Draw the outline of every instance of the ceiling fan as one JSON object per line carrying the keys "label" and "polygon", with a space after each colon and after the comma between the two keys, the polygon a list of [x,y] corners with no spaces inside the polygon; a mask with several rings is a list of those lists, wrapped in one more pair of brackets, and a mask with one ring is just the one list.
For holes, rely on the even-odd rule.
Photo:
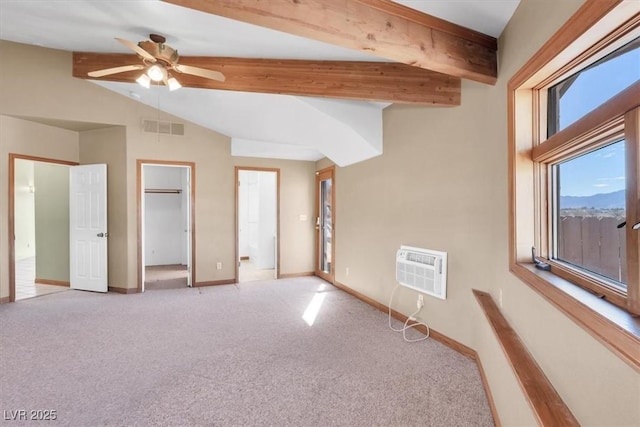
{"label": "ceiling fan", "polygon": [[172,91],[182,87],[179,81],[170,73],[188,74],[219,81],[225,81],[225,76],[220,72],[192,66],[178,64],[179,56],[177,50],[166,44],[166,37],[156,34],[150,34],[150,40],[142,41],[137,44],[125,39],[116,38],[117,41],[134,51],[142,60],[143,64],[135,64],[93,71],[87,74],[91,77],[99,77],[136,70],[146,70],[135,80],[141,85],[149,89],[151,82],[159,83],[163,82]]}

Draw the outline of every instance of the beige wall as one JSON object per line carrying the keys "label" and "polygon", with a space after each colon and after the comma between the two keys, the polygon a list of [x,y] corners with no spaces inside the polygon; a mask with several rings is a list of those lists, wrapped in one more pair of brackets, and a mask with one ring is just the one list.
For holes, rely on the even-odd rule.
{"label": "beige wall", "polygon": [[[138,123],[141,111],[154,111],[128,98],[103,89],[87,81],[71,77],[72,71],[72,54],[68,52],[9,42],[0,40],[0,94],[0,113],[8,115],[94,123],[117,124]],[[40,72],[46,63],[47,74]]]}
{"label": "beige wall", "polygon": [[[2,115],[6,111],[5,107],[10,101],[4,97],[3,87],[6,86],[4,74],[0,72],[3,77],[0,81],[0,194],[0,298],[9,298],[8,247],[8,207],[8,157],[10,153],[76,162],[78,161],[78,134],[75,132]],[[0,70],[7,61],[0,61]]]}
{"label": "beige wall", "polygon": [[50,280],[68,282],[69,278],[69,166],[42,162],[34,162],[34,173],[36,189],[35,198],[36,263],[36,278]]}
{"label": "beige wall", "polygon": [[[336,171],[336,280],[386,305],[394,285],[395,251],[403,244],[447,251],[449,256],[447,301],[425,298],[425,307],[420,317],[436,330],[475,349],[480,354],[503,425],[535,425],[536,421],[498,344],[471,292],[473,288],[489,291],[497,299],[499,292],[503,293],[503,311],[582,425],[640,425],[640,377],[638,373],[508,272],[508,236],[506,111],[507,81],[571,15],[583,1],[523,0],[500,40],[500,77],[495,87],[464,81],[462,106],[448,109],[425,108],[393,105],[384,110],[384,155]],[[392,306],[407,315],[414,311],[417,293],[402,288]],[[318,169],[331,163],[324,160],[317,164]]]}
{"label": "beige wall", "polygon": [[[136,144],[128,144],[128,174],[135,177],[136,159],[154,160],[195,161],[196,167],[196,282],[203,282],[233,279],[235,275],[235,203],[234,166],[281,168],[280,220],[281,255],[280,266],[282,275],[313,271],[313,225],[308,222],[299,221],[299,214],[309,214],[313,208],[313,196],[309,193],[313,190],[314,163],[310,162],[231,157],[228,138],[196,126],[186,125],[184,137],[173,137],[140,135]],[[129,228],[135,230],[135,202],[135,180],[129,180]],[[135,242],[130,242],[129,251],[135,251]],[[217,261],[222,263],[222,270],[216,270]],[[181,149],[176,152],[175,148],[178,143]]]}
{"label": "beige wall", "polygon": [[[196,253],[196,281],[201,282],[233,279],[235,274],[233,259],[235,250],[233,226],[234,222],[233,169],[230,159],[230,146],[228,138],[194,125],[186,124],[184,137],[146,134],[141,132],[139,127],[127,127],[127,163],[128,225],[130,236],[137,231],[136,164],[138,159],[162,161],[166,160],[195,162],[196,201],[195,205]],[[130,239],[128,248],[130,255],[137,256],[137,241]],[[136,264],[129,265],[129,282],[133,283],[137,271]],[[223,262],[223,270],[216,270],[216,262]],[[160,113],[159,120],[166,120],[171,118]]]}
{"label": "beige wall", "polygon": [[[91,122],[93,128],[117,127],[79,132],[57,130],[74,139],[71,160],[83,163],[107,163],[109,191],[109,284],[114,287],[135,288],[137,284],[137,218],[136,163],[137,159],[185,161],[196,162],[196,281],[203,282],[233,279],[235,274],[235,220],[234,167],[241,160],[231,157],[229,137],[186,122],[184,136],[155,135],[141,132],[141,118],[148,118],[184,122],[180,119],[163,113],[86,81],[71,77],[71,53],[0,41],[0,114],[71,121],[80,128]],[[311,271],[313,262],[312,225],[298,220],[298,214],[312,211],[313,199],[306,190],[313,189],[314,163],[298,161],[276,161],[244,158],[242,166],[265,166],[281,168],[281,273],[292,274]],[[3,125],[1,156],[10,151],[24,150],[33,155],[60,157],[67,147],[58,147],[54,139],[48,143],[22,146],[22,142],[14,143],[13,149],[5,148],[5,130]],[[8,296],[8,275],[2,263],[1,275],[0,296]],[[3,239],[0,249],[1,262],[6,264],[7,241]],[[6,209],[2,208],[0,216],[2,236],[6,231]],[[44,77],[37,74],[39,64],[47,64],[48,73]],[[6,184],[0,188],[0,198],[4,203],[7,199]],[[2,168],[0,180],[6,180],[7,173]],[[216,270],[216,262],[222,262],[223,270]],[[17,120],[3,117],[7,122]],[[31,124],[23,126],[42,126]]]}
{"label": "beige wall", "polygon": [[128,248],[127,221],[122,220],[127,217],[127,200],[125,188],[127,183],[126,164],[126,130],[123,125],[80,132],[79,137],[79,164],[96,164],[103,163],[107,165],[107,229],[109,234],[108,239],[108,278],[109,286],[127,288],[128,280],[126,266],[128,262]]}

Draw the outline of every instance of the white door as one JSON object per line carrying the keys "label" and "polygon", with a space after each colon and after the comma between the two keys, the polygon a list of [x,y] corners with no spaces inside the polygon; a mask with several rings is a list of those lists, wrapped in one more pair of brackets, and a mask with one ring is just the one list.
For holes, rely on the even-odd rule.
{"label": "white door", "polygon": [[185,214],[186,225],[185,229],[186,237],[186,260],[188,273],[187,276],[187,287],[193,287],[192,278],[192,258],[191,249],[192,245],[191,240],[191,208],[192,210],[191,201],[191,168],[185,168],[186,184],[183,188],[183,200],[186,205]]}
{"label": "white door", "polygon": [[101,292],[107,292],[108,285],[107,276],[107,203],[106,164],[74,166],[70,168],[70,287],[74,289]]}

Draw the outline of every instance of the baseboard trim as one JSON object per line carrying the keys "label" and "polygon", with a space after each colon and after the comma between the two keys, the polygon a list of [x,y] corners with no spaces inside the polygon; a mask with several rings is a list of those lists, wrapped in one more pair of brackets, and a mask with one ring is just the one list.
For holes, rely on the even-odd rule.
{"label": "baseboard trim", "polygon": [[128,288],[112,287],[108,287],[108,292],[112,292],[122,294],[133,294],[138,293],[138,289],[136,288]]}
{"label": "baseboard trim", "polygon": [[[430,337],[444,345],[465,356],[475,361],[480,373],[481,379],[493,418],[494,422],[497,427],[502,427],[495,404],[482,364],[478,354],[475,350],[444,335],[430,328]],[[383,312],[388,314],[389,307],[339,282],[335,281],[333,285],[347,293]],[[391,316],[397,320],[405,322],[409,317],[391,308]],[[414,328],[424,334],[427,334],[427,329],[423,325],[419,325]]]}
{"label": "baseboard trim", "polygon": [[[472,359],[477,359],[477,352],[471,348],[448,337],[430,328],[430,336],[435,340]],[[350,288],[343,284],[336,281],[333,285],[344,291],[370,305],[386,313],[387,314],[389,307],[361,293]],[[396,319],[402,322],[406,321],[408,317],[401,313],[391,308],[391,316]],[[426,327],[419,325],[415,328],[424,334],[428,333]]]}
{"label": "baseboard trim", "polygon": [[277,279],[285,279],[303,277],[315,276],[315,272],[303,272],[299,273],[292,273],[280,274]]}
{"label": "baseboard trim", "polygon": [[225,285],[234,284],[237,282],[236,279],[223,279],[225,280],[211,281],[197,282],[193,284],[193,287],[203,287],[212,286]]}
{"label": "baseboard trim", "polygon": [[496,427],[501,427],[502,425],[499,418],[496,405],[488,383],[488,382],[481,360],[478,354],[476,352],[475,357],[475,361],[480,373],[481,379],[490,408],[493,418]]}
{"label": "baseboard trim", "polygon": [[8,296],[6,297],[4,297],[0,298],[0,304],[10,303],[11,301],[10,297]]}
{"label": "baseboard trim", "polygon": [[37,284],[50,285],[61,286],[70,287],[70,283],[69,281],[65,281],[53,280],[47,279],[35,278],[35,283]]}

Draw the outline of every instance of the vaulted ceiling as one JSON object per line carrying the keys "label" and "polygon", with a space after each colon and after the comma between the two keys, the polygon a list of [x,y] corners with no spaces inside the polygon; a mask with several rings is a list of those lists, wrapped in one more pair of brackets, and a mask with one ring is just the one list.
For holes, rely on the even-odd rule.
{"label": "vaulted ceiling", "polygon": [[180,51],[180,63],[224,72],[227,78],[224,83],[180,74],[181,90],[170,92],[163,86],[146,89],[134,83],[139,71],[112,75],[91,81],[106,88],[232,137],[232,154],[239,155],[313,160],[326,156],[342,166],[382,154],[382,109],[391,103],[407,103],[446,107],[460,105],[461,78],[494,85],[497,74],[497,39],[520,0],[425,0],[419,1],[357,0],[212,0],[48,1],[1,0],[0,5],[0,39],[73,51],[73,77],[88,79],[87,73],[97,69],[140,63],[140,59],[114,40],[118,37],[138,42],[154,32],[166,36],[168,44]]}

